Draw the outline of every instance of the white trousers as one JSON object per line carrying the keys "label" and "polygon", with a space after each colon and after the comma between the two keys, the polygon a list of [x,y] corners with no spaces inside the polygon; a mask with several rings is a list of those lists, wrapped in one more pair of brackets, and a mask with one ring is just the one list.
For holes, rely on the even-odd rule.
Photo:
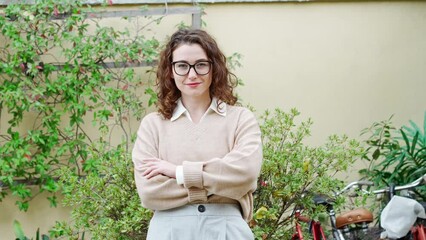
{"label": "white trousers", "polygon": [[160,211],[155,211],[154,215],[150,222],[147,238],[147,240],[253,240],[254,236],[248,225],[242,217],[239,206],[234,204],[194,204],[168,210]]}

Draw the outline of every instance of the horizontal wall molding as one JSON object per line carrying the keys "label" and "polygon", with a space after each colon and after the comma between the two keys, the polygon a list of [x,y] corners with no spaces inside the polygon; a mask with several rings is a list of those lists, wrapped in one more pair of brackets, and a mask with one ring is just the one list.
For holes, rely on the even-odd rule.
{"label": "horizontal wall molding", "polygon": [[[195,0],[197,1],[191,0],[112,0],[112,6],[117,5],[146,5],[153,4],[157,5],[172,4],[191,4],[195,5],[200,4],[228,3],[292,3],[299,2],[297,3],[310,2],[391,2],[396,0]],[[36,0],[0,0],[0,6],[5,6],[9,4],[16,3],[22,3],[33,4]],[[99,5],[104,3],[106,1],[100,0],[88,0],[83,2],[86,4],[93,5]],[[398,0],[401,1],[419,1],[417,0]]]}
{"label": "horizontal wall molding", "polygon": [[[224,3],[261,3],[292,2],[311,2],[317,0],[199,0],[195,1],[191,0],[162,0],[164,1],[158,0],[112,0],[113,5],[136,5],[157,4],[155,5],[162,4],[195,4],[193,5],[201,4]],[[27,4],[34,4],[35,0],[0,0],[0,6],[6,6],[10,4],[22,3]],[[94,5],[99,5],[105,2],[101,0],[89,0],[84,2],[85,4]]]}
{"label": "horizontal wall molding", "polygon": [[[86,12],[86,18],[98,18],[121,17],[134,17],[143,16],[162,15],[166,16],[169,15],[192,14],[192,28],[201,28],[201,16],[203,11],[201,7],[197,6],[179,7],[165,7],[157,7],[139,10],[110,11]],[[56,16],[52,16],[52,19],[63,19],[69,17],[69,14],[65,13],[64,14],[60,14]],[[0,13],[0,16],[4,16],[4,14]]]}
{"label": "horizontal wall molding", "polygon": [[[201,16],[203,11],[201,7],[197,6],[188,7],[167,7],[166,8],[160,7],[138,10],[109,11],[89,12],[84,13],[86,18],[112,18],[133,17],[153,15],[161,15],[165,16],[169,15],[190,14],[192,17],[192,23],[191,27],[195,29],[201,28],[202,21],[201,20]],[[104,62],[97,64],[104,68],[133,68],[154,66],[158,65],[156,61],[150,62]],[[53,64],[53,65],[57,71],[61,71],[65,66],[73,68],[74,66],[67,64],[61,63],[59,64]],[[67,13],[63,13],[56,16],[52,16],[51,19],[57,20],[64,19],[71,16]],[[1,12],[0,16],[4,16]],[[13,19],[9,19],[10,21],[14,21]]]}

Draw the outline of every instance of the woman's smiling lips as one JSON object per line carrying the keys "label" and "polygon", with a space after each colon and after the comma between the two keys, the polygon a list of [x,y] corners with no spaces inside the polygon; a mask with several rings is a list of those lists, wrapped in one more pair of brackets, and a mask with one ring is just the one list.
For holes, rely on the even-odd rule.
{"label": "woman's smiling lips", "polygon": [[201,84],[202,83],[187,83],[189,84],[185,84],[188,86],[194,88]]}

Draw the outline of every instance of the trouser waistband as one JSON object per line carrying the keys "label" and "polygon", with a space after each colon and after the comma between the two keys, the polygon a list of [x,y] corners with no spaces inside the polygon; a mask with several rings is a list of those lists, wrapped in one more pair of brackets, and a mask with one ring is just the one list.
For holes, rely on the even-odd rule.
{"label": "trouser waistband", "polygon": [[240,206],[236,204],[191,204],[180,207],[176,208],[167,210],[158,210],[153,214],[157,217],[183,216],[192,216],[196,215],[211,216],[241,216]]}

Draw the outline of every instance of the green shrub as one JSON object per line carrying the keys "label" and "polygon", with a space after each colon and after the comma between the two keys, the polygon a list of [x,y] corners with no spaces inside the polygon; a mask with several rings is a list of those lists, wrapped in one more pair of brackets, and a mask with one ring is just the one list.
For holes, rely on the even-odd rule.
{"label": "green shrub", "polygon": [[[138,76],[133,68],[115,68],[105,63],[146,63],[149,67],[157,57],[159,42],[154,38],[146,38],[143,34],[149,30],[149,25],[157,22],[150,19],[138,19],[139,25],[131,35],[129,29],[119,30],[100,24],[100,20],[86,18],[92,10],[89,6],[85,6],[79,1],[59,0],[45,0],[31,5],[11,4],[4,10],[5,16],[0,16],[0,112],[2,122],[7,118],[7,125],[0,134],[0,202],[9,194],[19,196],[17,203],[20,210],[26,211],[30,206],[30,202],[39,192],[50,192],[48,199],[53,207],[57,205],[57,195],[63,193],[65,205],[72,207],[72,223],[58,222],[50,231],[50,237],[66,236],[70,239],[81,239],[84,235],[99,239],[133,239],[143,237],[150,212],[141,208],[134,186],[130,154],[136,126],[145,110],[145,106],[155,101],[155,96],[143,95],[151,93],[149,81]],[[38,188],[30,187],[35,184]]]}
{"label": "green shrub", "polygon": [[[155,38],[146,39],[142,34],[148,30],[147,25],[142,26],[132,35],[126,30],[119,30],[99,24],[99,19],[87,19],[86,15],[92,11],[89,6],[84,7],[80,1],[58,0],[36,1],[34,5],[11,4],[4,10],[5,16],[0,16],[0,113],[2,121],[6,118],[8,124],[4,131],[0,132],[0,185],[3,189],[0,193],[0,202],[9,193],[20,198],[17,204],[20,209],[26,211],[29,206],[29,201],[39,192],[51,192],[48,198],[52,206],[57,205],[56,195],[60,189],[57,183],[59,169],[64,166],[82,176],[87,173],[99,171],[100,160],[92,157],[106,141],[111,142],[110,134],[114,131],[114,141],[130,145],[132,133],[131,120],[142,117],[145,107],[144,87],[150,92],[148,81],[137,76],[133,68],[114,68],[104,67],[106,62],[125,63],[144,62],[150,64],[157,55],[159,44]],[[36,185],[40,187],[36,193],[27,185]]]}
{"label": "green shrub", "polygon": [[[363,154],[363,150],[358,142],[350,139],[346,136],[330,136],[324,146],[312,147],[303,143],[304,139],[310,135],[311,119],[299,123],[295,120],[300,113],[296,109],[292,109],[287,113],[278,109],[273,114],[266,112],[262,117],[261,128],[263,136],[263,144],[264,160],[262,170],[254,200],[255,208],[254,218],[252,225],[257,239],[279,240],[290,239],[294,231],[294,218],[290,215],[295,206],[303,206],[306,215],[318,220],[323,219],[324,208],[314,206],[312,200],[313,194],[304,194],[307,190],[311,193],[322,193],[330,196],[342,186],[342,181],[334,177],[336,173],[347,171],[351,164]],[[342,201],[342,197],[337,202],[336,209]]]}
{"label": "green shrub", "polygon": [[[370,127],[363,130],[362,134],[367,136],[365,143],[367,146],[367,151],[363,158],[369,165],[367,168],[360,170],[360,174],[364,175],[368,179],[374,182],[376,188],[381,188],[389,186],[390,184],[403,185],[412,182],[426,174],[426,111],[422,128],[411,120],[409,126],[404,126],[398,129],[393,125],[391,116],[388,120],[373,123]],[[422,201],[426,201],[426,189],[424,186],[414,189],[417,195]]]}
{"label": "green shrub", "polygon": [[[98,159],[99,162],[98,171],[89,173],[83,179],[67,168],[61,169],[61,185],[64,190],[64,205],[72,207],[72,216],[73,222],[71,226],[72,231],[59,231],[58,236],[64,235],[70,237],[77,237],[84,233],[88,233],[94,239],[145,239],[148,223],[152,215],[152,211],[142,208],[136,189],[133,174],[133,166],[130,155],[123,145],[118,147],[109,149],[103,149],[99,153],[95,153],[92,157]],[[56,230],[63,229],[67,225],[59,226],[57,223]],[[51,235],[55,235],[53,231],[51,231]]]}
{"label": "green shrub", "polygon": [[[16,240],[30,240],[25,234],[22,228],[22,226],[20,222],[16,220],[13,223],[14,233],[15,231]],[[45,234],[40,235],[40,231],[37,228],[35,240],[40,240],[38,239],[45,240],[49,240],[50,238]],[[32,240],[35,238],[31,238],[31,240]]]}

